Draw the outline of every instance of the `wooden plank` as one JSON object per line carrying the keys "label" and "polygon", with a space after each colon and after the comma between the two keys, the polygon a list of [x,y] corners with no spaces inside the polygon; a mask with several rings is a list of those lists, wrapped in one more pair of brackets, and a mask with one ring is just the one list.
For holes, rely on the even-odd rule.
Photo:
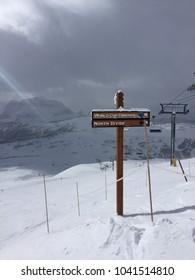
{"label": "wooden plank", "polygon": [[[111,120],[98,119],[96,120],[92,120],[92,127],[125,127],[140,127],[144,126],[144,120],[142,119],[122,119],[124,120],[119,119]],[[149,126],[149,120],[150,119],[146,120],[146,125]]]}
{"label": "wooden plank", "polygon": [[98,111],[94,110],[96,111],[92,111],[92,120],[96,120],[100,119],[100,120],[104,119],[107,120],[124,119],[149,119],[150,117],[150,112],[148,111],[130,111],[132,110],[126,111]]}

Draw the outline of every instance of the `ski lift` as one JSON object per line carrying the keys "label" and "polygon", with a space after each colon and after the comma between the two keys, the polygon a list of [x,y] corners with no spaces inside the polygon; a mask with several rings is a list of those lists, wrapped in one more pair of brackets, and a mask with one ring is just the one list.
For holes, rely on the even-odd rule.
{"label": "ski lift", "polygon": [[161,133],[162,131],[161,127],[157,125],[151,125],[150,128],[150,133]]}
{"label": "ski lift", "polygon": [[151,117],[153,118],[153,123],[150,127],[150,133],[161,133],[162,131],[161,127],[160,126],[155,124],[154,120],[155,116]]}

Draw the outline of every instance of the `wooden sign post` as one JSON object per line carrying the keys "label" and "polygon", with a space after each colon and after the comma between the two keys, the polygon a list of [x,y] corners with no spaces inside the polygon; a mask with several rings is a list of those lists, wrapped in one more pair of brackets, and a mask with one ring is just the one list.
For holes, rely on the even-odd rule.
{"label": "wooden sign post", "polygon": [[[123,145],[124,131],[124,127],[122,126],[118,126],[120,127],[116,127],[116,194],[117,192],[116,200],[116,204],[117,214],[119,215],[123,215]],[[122,92],[118,92],[116,95],[116,109],[123,108],[124,106],[124,95]]]}
{"label": "wooden sign post", "polygon": [[116,110],[110,109],[112,110],[92,110],[92,127],[97,128],[102,127],[106,128],[107,127],[116,127],[116,210],[118,215],[123,215],[123,149],[124,127],[144,127],[144,125],[149,126],[150,124],[150,110],[146,109],[130,109],[128,110],[124,109],[124,96],[123,92],[119,91],[115,95],[116,101]]}

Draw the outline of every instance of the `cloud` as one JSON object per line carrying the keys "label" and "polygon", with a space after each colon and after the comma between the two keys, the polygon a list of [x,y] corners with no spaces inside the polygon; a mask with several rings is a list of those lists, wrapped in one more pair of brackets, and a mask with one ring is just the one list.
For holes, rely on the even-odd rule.
{"label": "cloud", "polygon": [[[66,12],[71,13],[75,15],[85,16],[92,13],[97,13],[101,11],[106,10],[111,7],[110,0],[105,0],[100,2],[99,0],[48,0],[27,0],[29,1],[23,0],[0,0],[0,30],[4,31],[18,34],[27,38],[31,42],[37,43],[41,43],[44,37],[45,32],[48,31],[48,26],[52,20],[52,13],[50,13],[51,19],[45,11],[47,10],[62,10]],[[59,25],[63,26],[66,21],[56,17],[55,22],[57,19]],[[63,28],[64,32],[70,33],[67,28]]]}
{"label": "cloud", "polygon": [[[120,88],[126,95],[125,106],[144,107],[159,106],[159,102],[168,102],[184,89],[193,83],[195,39],[192,35],[194,31],[195,19],[193,15],[195,6],[194,0],[185,0],[160,1],[150,0],[146,1],[130,0],[45,0],[0,0],[0,31],[1,39],[0,66],[8,72],[27,93],[31,91],[34,96],[43,95],[63,100],[68,105],[76,110],[83,110],[95,107],[109,107],[113,99],[113,94]],[[6,98],[6,85],[0,81],[0,88],[1,100]]]}
{"label": "cloud", "polygon": [[96,81],[95,81],[91,79],[80,79],[82,80],[78,80],[77,84],[80,86],[89,87],[105,87],[105,85]]}
{"label": "cloud", "polygon": [[58,8],[63,8],[68,11],[75,14],[84,15],[95,12],[96,13],[103,10],[110,8],[111,8],[111,1],[109,0],[100,1],[98,0],[54,0],[47,1],[49,0],[43,0],[45,3],[47,5]]}
{"label": "cloud", "polygon": [[26,1],[22,0],[13,1],[11,0],[1,0],[0,3],[0,30],[1,30],[14,33],[19,34],[26,37],[29,41],[37,43],[41,41],[41,35],[40,28],[39,27],[43,25],[44,21],[44,19],[42,15],[35,5],[36,1],[35,2],[31,0]]}

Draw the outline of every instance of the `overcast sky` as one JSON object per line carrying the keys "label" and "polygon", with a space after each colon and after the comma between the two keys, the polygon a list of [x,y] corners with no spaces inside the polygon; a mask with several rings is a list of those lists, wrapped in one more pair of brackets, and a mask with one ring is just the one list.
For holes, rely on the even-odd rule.
{"label": "overcast sky", "polygon": [[[195,82],[195,13],[195,0],[189,0],[39,0],[0,0],[0,95],[1,101],[8,101],[12,99],[25,98],[36,96],[45,96],[63,101],[65,105],[76,111],[80,110],[87,111],[97,108],[114,108],[113,98],[116,91],[121,90],[125,93],[125,107],[147,107],[157,112],[160,108],[159,102],[180,101],[173,99],[189,86]],[[186,91],[179,97],[181,98],[195,95]],[[194,99],[190,105],[195,105]]]}

